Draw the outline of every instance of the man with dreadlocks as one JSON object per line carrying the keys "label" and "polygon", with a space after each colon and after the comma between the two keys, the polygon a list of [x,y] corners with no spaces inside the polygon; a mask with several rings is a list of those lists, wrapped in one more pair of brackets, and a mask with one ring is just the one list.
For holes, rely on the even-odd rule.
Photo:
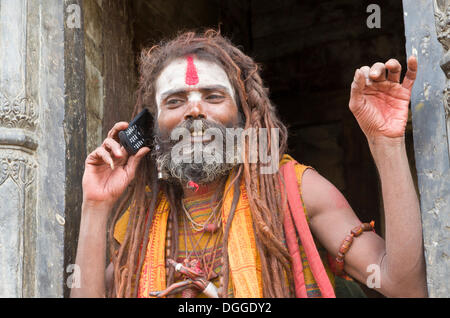
{"label": "man with dreadlocks", "polygon": [[[128,122],[119,122],[111,129],[102,145],[87,156],[83,181],[83,200],[80,232],[76,262],[81,267],[81,287],[72,290],[72,297],[160,297],[164,296],[255,297],[335,297],[339,277],[352,277],[365,284],[374,272],[380,276],[377,290],[387,296],[426,296],[426,288],[419,204],[409,169],[404,136],[411,90],[416,76],[417,62],[415,56],[408,59],[406,77],[400,82],[401,66],[395,59],[357,69],[351,87],[350,108],[366,136],[381,179],[386,225],[386,241],[373,232],[373,223],[361,223],[341,193],[315,170],[298,163],[286,154],[287,130],[278,117],[260,77],[257,64],[217,32],[209,31],[202,34],[188,32],[160,45],[142,51],[140,62],[140,80],[134,116],[147,107],[155,117],[154,145],[142,148],[134,155],[129,156],[119,142],[118,133],[128,127]],[[281,168],[270,173],[262,173],[263,162],[249,160],[252,146],[246,137],[241,153],[225,163],[208,161],[188,163],[174,161],[174,150],[179,140],[172,133],[180,127],[188,131],[188,143],[193,146],[222,145],[224,140],[207,134],[209,129],[215,129],[224,135],[229,128],[255,129],[264,132],[267,153],[277,153]],[[105,260],[107,242],[105,237],[109,216],[115,208],[108,232],[111,262],[107,267]],[[185,148],[184,152],[189,158],[195,154]],[[275,130],[279,139],[273,139]]]}

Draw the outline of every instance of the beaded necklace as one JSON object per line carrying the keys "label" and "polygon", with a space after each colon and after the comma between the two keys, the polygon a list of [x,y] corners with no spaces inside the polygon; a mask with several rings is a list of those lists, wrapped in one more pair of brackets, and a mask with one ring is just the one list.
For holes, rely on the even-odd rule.
{"label": "beaded necklace", "polygon": [[[196,270],[200,270],[204,272],[205,278],[207,281],[215,279],[219,276],[219,294],[223,290],[222,285],[223,284],[222,269],[217,276],[214,270],[214,264],[217,258],[217,255],[219,244],[222,240],[223,234],[221,230],[215,237],[211,253],[208,259],[206,259],[206,251],[214,235],[221,226],[221,213],[219,213],[222,201],[221,199],[212,209],[212,211],[207,220],[202,224],[195,222],[183,203],[181,202],[182,207],[185,212],[183,216],[184,240],[186,254],[182,264],[188,267],[191,262],[195,262],[196,266]],[[172,242],[172,236],[173,220],[169,220],[167,228],[166,259],[170,258],[170,253]],[[182,290],[180,289],[182,297],[196,297],[199,292],[199,290],[194,287],[184,287]],[[200,243],[205,234],[209,236],[206,243],[200,252],[197,250]],[[197,240],[194,234],[199,232],[202,231],[200,236]],[[191,235],[188,235],[188,222],[190,223]],[[191,247],[191,251],[188,252],[188,236]],[[221,268],[223,264],[223,255],[219,265]],[[169,269],[166,265],[166,273],[169,273]]]}

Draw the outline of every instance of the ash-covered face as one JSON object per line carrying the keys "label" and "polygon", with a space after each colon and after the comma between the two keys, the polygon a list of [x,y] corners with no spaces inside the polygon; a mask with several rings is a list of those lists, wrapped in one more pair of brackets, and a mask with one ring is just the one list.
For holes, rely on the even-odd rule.
{"label": "ash-covered face", "polygon": [[[159,147],[155,152],[157,162],[162,170],[183,184],[189,181],[193,181],[199,184],[209,183],[226,174],[235,165],[229,161],[205,160],[206,154],[200,162],[196,157],[199,149],[225,149],[226,128],[241,127],[242,121],[234,98],[235,93],[226,73],[220,66],[212,62],[199,60],[193,56],[187,56],[173,61],[163,69],[156,82],[157,126],[156,140]],[[183,158],[192,157],[192,162],[181,162],[174,160],[173,149],[183,143],[190,146],[183,149]],[[222,134],[222,138],[205,133],[211,129]],[[178,138],[181,134],[184,138]]]}

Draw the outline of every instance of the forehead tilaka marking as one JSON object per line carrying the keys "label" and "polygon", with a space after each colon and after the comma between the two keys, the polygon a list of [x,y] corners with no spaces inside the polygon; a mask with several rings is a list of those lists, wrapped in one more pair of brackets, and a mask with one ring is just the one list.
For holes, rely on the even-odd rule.
{"label": "forehead tilaka marking", "polygon": [[192,54],[185,57],[176,59],[164,68],[156,81],[156,87],[155,98],[158,114],[158,118],[161,112],[161,104],[169,95],[175,92],[187,92],[189,101],[198,100],[202,93],[201,90],[213,87],[220,87],[224,88],[227,94],[235,101],[234,91],[227,74],[221,66],[213,62],[206,61],[195,58]]}
{"label": "forehead tilaka marking", "polygon": [[188,85],[196,85],[199,83],[199,79],[196,67],[194,63],[193,58],[192,56],[189,56],[185,59],[187,59],[187,65],[185,79],[185,83]]}

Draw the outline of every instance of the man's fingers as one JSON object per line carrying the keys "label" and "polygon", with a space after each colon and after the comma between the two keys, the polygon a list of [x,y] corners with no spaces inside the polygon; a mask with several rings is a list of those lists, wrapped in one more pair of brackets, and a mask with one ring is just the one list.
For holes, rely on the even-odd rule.
{"label": "man's fingers", "polygon": [[110,166],[113,171],[114,169],[114,162],[110,154],[105,148],[101,147],[100,147],[95,150],[94,155],[96,157],[102,161]]}
{"label": "man's fingers", "polygon": [[359,69],[359,70],[364,77],[365,79],[365,83],[366,85],[370,84],[369,74],[370,70],[371,69],[367,66],[364,66]]}
{"label": "man's fingers", "polygon": [[364,101],[363,90],[365,88],[366,82],[366,78],[365,74],[368,74],[369,69],[367,66],[367,69],[362,70],[362,68],[355,71],[355,73],[353,81],[351,85],[351,89],[349,107],[353,113],[354,109]]}
{"label": "man's fingers", "polygon": [[119,122],[115,124],[112,129],[108,132],[107,137],[110,138],[115,139],[113,140],[119,141],[118,134],[121,131],[127,129],[129,124],[126,122]]}
{"label": "man's fingers", "polygon": [[115,157],[120,158],[126,158],[128,154],[124,148],[115,140],[112,138],[109,137],[104,140],[103,145],[106,149],[112,151]]}
{"label": "man's fingers", "polygon": [[366,78],[362,70],[361,69],[357,69],[355,72],[354,78],[351,87],[351,95],[356,97],[362,94],[363,89],[365,88],[366,82]]}
{"label": "man's fingers", "polygon": [[413,87],[415,79],[416,79],[418,66],[417,58],[415,56],[411,56],[408,60],[407,65],[408,68],[403,81],[402,86],[407,89],[411,89]]}
{"label": "man's fingers", "polygon": [[379,62],[377,63],[375,63],[370,69],[369,76],[370,80],[378,82],[378,81],[382,81],[386,80],[386,69],[384,64]]}
{"label": "man's fingers", "polygon": [[135,172],[138,165],[141,160],[150,150],[151,149],[147,147],[143,147],[134,155],[129,157],[127,164],[125,168],[126,171],[128,175],[132,178],[134,178]]}
{"label": "man's fingers", "polygon": [[367,80],[366,74],[368,74],[368,66],[367,69],[362,68],[355,71],[354,79],[353,82],[358,86],[356,86],[359,90],[363,90],[365,88],[366,82],[366,78]]}
{"label": "man's fingers", "polygon": [[390,81],[394,82],[399,83],[400,79],[401,71],[401,64],[395,59],[391,59],[385,63],[385,67],[388,71],[387,79]]}

